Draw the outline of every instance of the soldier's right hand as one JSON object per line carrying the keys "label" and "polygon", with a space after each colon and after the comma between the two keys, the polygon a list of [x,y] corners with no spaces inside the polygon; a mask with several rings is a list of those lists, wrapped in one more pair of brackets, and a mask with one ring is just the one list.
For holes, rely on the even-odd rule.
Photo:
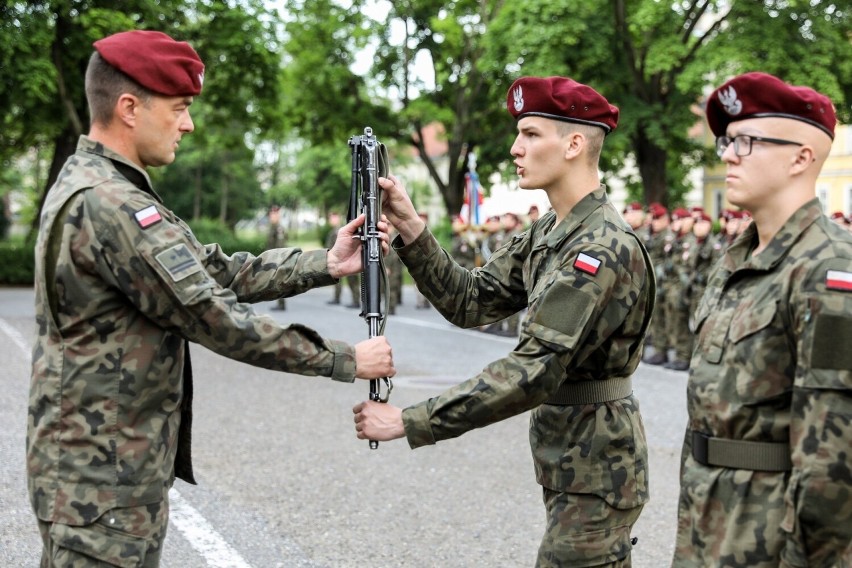
{"label": "soldier's right hand", "polygon": [[363,379],[374,379],[394,376],[396,371],[393,365],[392,350],[385,336],[378,336],[355,344],[356,377]]}

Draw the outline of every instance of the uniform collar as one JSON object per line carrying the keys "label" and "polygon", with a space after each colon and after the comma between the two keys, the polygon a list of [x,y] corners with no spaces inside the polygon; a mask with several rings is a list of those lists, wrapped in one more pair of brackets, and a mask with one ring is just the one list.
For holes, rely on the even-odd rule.
{"label": "uniform collar", "polygon": [[542,244],[552,248],[558,248],[565,239],[581,226],[587,217],[608,202],[606,187],[602,184],[596,189],[582,198],[558,225],[554,227],[556,216],[555,212],[550,211],[541,219],[546,236]]}
{"label": "uniform collar", "polygon": [[78,141],[77,152],[83,152],[96,155],[107,159],[111,161],[118,172],[131,183],[140,189],[152,195],[158,202],[163,203],[162,199],[154,190],[150,178],[146,172],[128,159],[105,146],[101,143],[94,140],[83,134]]}
{"label": "uniform collar", "polygon": [[823,214],[818,198],[814,198],[797,210],[782,226],[764,250],[757,256],[750,254],[758,240],[757,229],[754,222],[749,225],[741,236],[737,238],[728,250],[724,260],[726,269],[731,272],[741,268],[746,268],[760,270],[770,270],[784,258],[792,246],[807,229],[812,224]]}

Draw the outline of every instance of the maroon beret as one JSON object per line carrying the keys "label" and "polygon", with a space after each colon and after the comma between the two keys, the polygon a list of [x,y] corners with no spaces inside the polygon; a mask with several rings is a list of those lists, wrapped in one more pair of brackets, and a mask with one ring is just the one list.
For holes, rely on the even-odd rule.
{"label": "maroon beret", "polygon": [[651,215],[654,219],[660,218],[668,215],[668,211],[665,206],[657,202],[653,202],[648,206],[648,210]]}
{"label": "maroon beret", "polygon": [[834,220],[837,219],[841,219],[846,222],[846,217],[842,212],[838,211],[835,212],[830,215],[830,219]]}
{"label": "maroon beret", "polygon": [[625,214],[628,211],[642,211],[643,207],[641,203],[640,203],[636,201],[630,203],[625,206],[624,210]]}
{"label": "maroon beret", "polygon": [[672,213],[672,218],[676,220],[678,219],[691,218],[690,212],[684,208],[680,207],[675,209]]}
{"label": "maroon beret", "polygon": [[616,128],[620,111],[592,88],[565,77],[521,77],[513,83],[507,94],[507,110],[518,120],[527,116],[538,116],[562,121],[593,125],[602,128],[607,134]]}
{"label": "maroon beret", "polygon": [[197,53],[188,43],[176,41],[163,32],[134,30],[114,34],[93,43],[94,47],[105,61],[151,91],[166,96],[195,96],[201,92],[204,78],[204,65]]}
{"label": "maroon beret", "polygon": [[769,74],[757,72],[750,72],[733,78],[714,91],[708,99],[706,113],[711,130],[717,136],[724,135],[729,123],[750,118],[773,117],[793,119],[805,122],[822,130],[833,139],[836,122],[835,110],[829,98],[808,87],[792,86]]}
{"label": "maroon beret", "polygon": [[706,213],[702,211],[702,212],[697,213],[694,217],[696,221],[701,221],[712,222],[712,220],[710,216]]}

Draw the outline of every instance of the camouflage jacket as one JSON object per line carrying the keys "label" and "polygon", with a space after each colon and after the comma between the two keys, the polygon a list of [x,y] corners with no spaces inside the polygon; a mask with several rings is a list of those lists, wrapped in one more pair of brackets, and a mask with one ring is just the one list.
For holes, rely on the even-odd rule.
{"label": "camouflage jacket", "polygon": [[354,348],[344,343],[322,339],[314,330],[295,324],[283,329],[271,318],[255,314],[247,302],[270,300],[333,282],[326,265],[326,251],[302,252],[297,249],[278,249],[257,257],[242,252],[229,257],[216,245],[201,245],[183,222],[163,206],[144,171],[84,135],[45,200],[36,250],[36,312],[37,336],[33,351],[27,437],[28,483],[32,504],[39,519],[74,525],[87,524],[111,508],[141,505],[159,500],[173,482],[177,432],[181,421],[185,340],[196,342],[225,356],[270,369],[309,375],[324,375],[346,381],[354,380]]}
{"label": "camouflage jacket", "polygon": [[[783,566],[841,566],[841,554],[852,554],[852,475],[849,468],[852,457],[852,282],[852,237],[824,216],[816,198],[798,210],[759,255],[748,257],[757,239],[754,224],[734,243],[714,268],[696,315],[698,328],[688,385],[688,429],[682,456],[678,532],[674,566],[778,567]],[[776,472],[702,465],[692,456],[692,431],[724,439],[788,444],[792,470]]]}
{"label": "camouflage jacket", "polygon": [[557,227],[551,211],[496,251],[485,266],[471,271],[461,268],[427,231],[399,251],[423,295],[451,322],[465,328],[498,321],[529,306],[517,346],[507,356],[488,365],[482,373],[440,395],[402,411],[405,430],[411,448],[434,443],[530,410],[530,439],[538,483],[558,491],[598,495],[617,508],[632,508],[647,501],[647,444],[636,398],[632,395],[612,402],[566,406],[543,404],[564,381],[597,380],[631,376],[639,361],[644,332],[653,304],[653,276],[641,244],[609,202],[603,186],[581,200]]}

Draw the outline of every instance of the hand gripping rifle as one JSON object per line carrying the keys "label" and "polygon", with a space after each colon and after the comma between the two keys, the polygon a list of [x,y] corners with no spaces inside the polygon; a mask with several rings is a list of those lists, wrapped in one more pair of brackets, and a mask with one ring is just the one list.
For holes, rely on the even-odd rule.
{"label": "hand gripping rifle", "polygon": [[[348,216],[349,222],[362,213],[366,216],[365,222],[356,235],[362,242],[361,303],[361,315],[366,321],[369,328],[369,338],[383,335],[388,310],[389,294],[389,285],[383,261],[381,242],[377,225],[381,217],[381,189],[378,184],[378,177],[387,177],[387,151],[385,145],[378,142],[370,127],[365,127],[363,135],[351,137],[348,142],[351,150],[352,168],[351,189]],[[369,399],[380,402],[387,402],[393,386],[391,380],[386,378],[370,380]],[[383,381],[388,389],[382,397],[379,380]],[[378,441],[370,440],[370,449],[378,448]],[[380,304],[384,295],[384,310]]]}

